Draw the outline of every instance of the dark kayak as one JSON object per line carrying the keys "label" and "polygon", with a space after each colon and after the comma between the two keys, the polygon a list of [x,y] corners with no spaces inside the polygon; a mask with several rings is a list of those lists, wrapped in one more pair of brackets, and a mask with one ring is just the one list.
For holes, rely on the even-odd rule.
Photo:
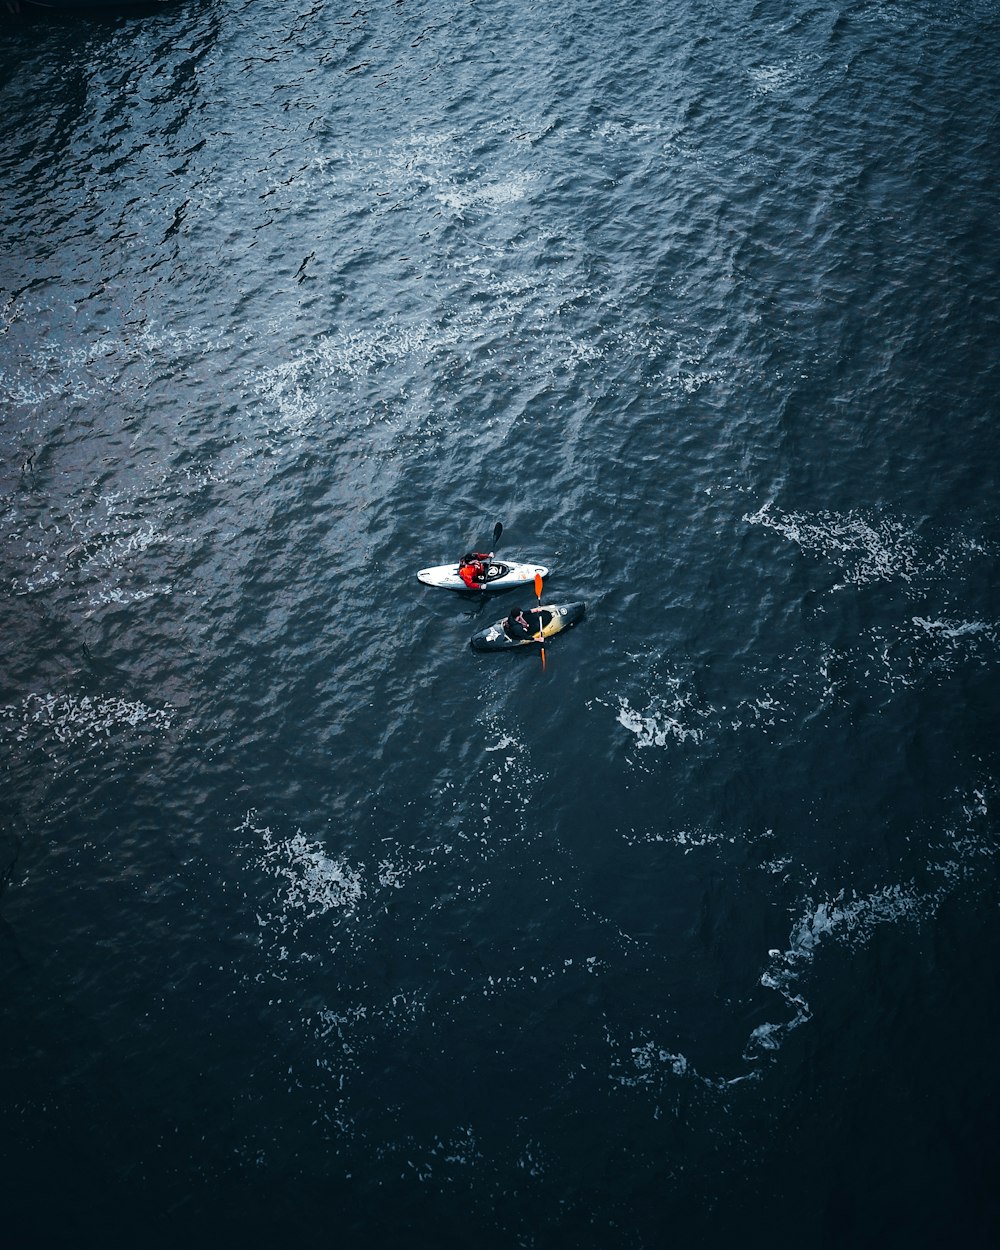
{"label": "dark kayak", "polygon": [[[504,627],[504,620],[496,622],[473,636],[470,641],[472,648],[481,651],[498,651],[539,644],[537,634],[531,637],[512,637]],[[546,640],[581,620],[585,613],[585,602],[556,605],[545,605],[541,608],[542,634]],[[538,608],[525,613],[533,623],[538,619]]]}

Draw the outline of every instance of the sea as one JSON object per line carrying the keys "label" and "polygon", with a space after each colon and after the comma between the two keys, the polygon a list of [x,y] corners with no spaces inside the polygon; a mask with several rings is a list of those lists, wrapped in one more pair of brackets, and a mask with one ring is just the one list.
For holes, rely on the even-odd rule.
{"label": "sea", "polygon": [[[658,1250],[994,1247],[1000,1242],[1000,590],[1000,3],[991,0],[177,0],[130,13],[4,11],[0,32],[0,1241],[21,1247],[335,1247],[339,1250]],[[541,647],[479,654],[469,638],[513,609],[538,605],[534,587],[487,595],[427,588],[415,572],[494,545],[496,558],[545,565],[542,604],[586,603],[585,619]]]}

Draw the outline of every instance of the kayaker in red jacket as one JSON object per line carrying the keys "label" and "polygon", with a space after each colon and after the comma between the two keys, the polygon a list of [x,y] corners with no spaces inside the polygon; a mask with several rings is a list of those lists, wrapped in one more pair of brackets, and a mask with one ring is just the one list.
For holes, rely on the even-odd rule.
{"label": "kayaker in red jacket", "polygon": [[480,590],[487,580],[487,574],[489,562],[492,557],[492,553],[471,552],[464,555],[459,563],[458,572],[463,581],[469,589]]}

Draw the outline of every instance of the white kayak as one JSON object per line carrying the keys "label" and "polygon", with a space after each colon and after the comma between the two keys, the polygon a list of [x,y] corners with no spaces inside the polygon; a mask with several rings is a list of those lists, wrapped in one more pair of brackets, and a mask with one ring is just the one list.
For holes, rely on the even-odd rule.
{"label": "white kayak", "polygon": [[[533,583],[537,574],[547,578],[549,571],[547,567],[532,563],[492,560],[487,564],[487,580],[477,588],[481,591],[501,591]],[[421,583],[434,587],[461,591],[470,589],[459,575],[457,562],[447,565],[435,566],[419,570],[416,576]]]}

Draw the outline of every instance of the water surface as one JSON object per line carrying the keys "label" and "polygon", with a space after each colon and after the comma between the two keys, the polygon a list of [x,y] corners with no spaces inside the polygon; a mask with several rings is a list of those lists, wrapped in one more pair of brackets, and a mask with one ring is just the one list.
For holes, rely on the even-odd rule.
{"label": "water surface", "polygon": [[[997,668],[998,5],[919,3],[396,3],[188,2],[139,19],[4,21],[1,81],[0,367],[5,665],[2,670],[3,1168],[10,1230],[97,1245],[272,1238],[357,1245],[646,1248],[677,1244],[986,1245],[997,1234]],[[485,543],[502,519],[501,554],[549,564],[546,602],[587,601],[588,619],[539,654],[476,655],[468,637],[533,594],[477,601],[420,587],[414,571]]]}

